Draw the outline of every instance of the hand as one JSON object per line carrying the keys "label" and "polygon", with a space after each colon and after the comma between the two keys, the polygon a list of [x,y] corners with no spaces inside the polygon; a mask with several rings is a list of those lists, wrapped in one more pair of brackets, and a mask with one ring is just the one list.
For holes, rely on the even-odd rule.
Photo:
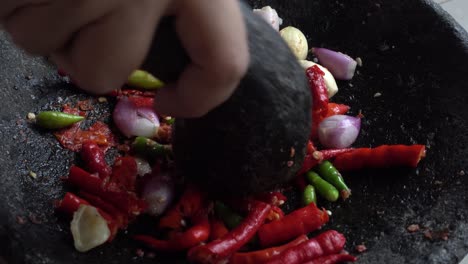
{"label": "hand", "polygon": [[246,31],[237,0],[141,0],[135,1],[113,0],[0,0],[0,22],[11,35],[15,43],[32,54],[51,55],[52,60],[69,74],[81,88],[93,93],[106,93],[121,86],[133,70],[139,68],[147,53],[157,26],[161,17],[168,14],[176,16],[176,30],[192,62],[181,75],[179,80],[168,89],[161,89],[156,98],[156,107],[159,112],[177,117],[200,117],[226,100],[233,92],[247,69],[249,61]]}

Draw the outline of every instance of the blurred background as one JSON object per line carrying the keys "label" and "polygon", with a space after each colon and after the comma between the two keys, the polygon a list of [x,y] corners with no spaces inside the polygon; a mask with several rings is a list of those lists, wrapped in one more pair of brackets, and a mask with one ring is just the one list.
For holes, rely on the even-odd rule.
{"label": "blurred background", "polygon": [[449,13],[468,31],[468,0],[436,0],[434,1],[438,3]]}

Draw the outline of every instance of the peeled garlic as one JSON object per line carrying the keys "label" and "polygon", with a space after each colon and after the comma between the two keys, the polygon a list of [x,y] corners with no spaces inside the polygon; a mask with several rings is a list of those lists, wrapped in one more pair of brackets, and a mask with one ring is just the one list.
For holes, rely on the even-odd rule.
{"label": "peeled garlic", "polygon": [[95,207],[87,205],[81,205],[78,210],[74,213],[73,218],[71,222],[71,230],[74,241],[74,245],[77,251],[81,252],[85,252],[90,250],[103,244],[109,239],[111,233],[106,220],[102,216]]}
{"label": "peeled garlic", "polygon": [[259,15],[277,31],[279,31],[279,28],[282,23],[282,20],[278,15],[277,11],[269,6],[266,6],[260,9],[254,9],[253,11],[254,13]]}
{"label": "peeled garlic", "polygon": [[280,34],[286,42],[291,49],[295,55],[299,60],[305,60],[307,56],[308,52],[308,45],[307,40],[304,34],[298,29],[294,27],[290,26],[288,26],[280,30]]}
{"label": "peeled garlic", "polygon": [[305,60],[299,60],[299,62],[304,69],[306,69],[316,65],[325,73],[324,78],[325,83],[327,88],[329,98],[333,97],[338,91],[338,88],[335,80],[332,74],[324,67],[318,64],[311,61]]}

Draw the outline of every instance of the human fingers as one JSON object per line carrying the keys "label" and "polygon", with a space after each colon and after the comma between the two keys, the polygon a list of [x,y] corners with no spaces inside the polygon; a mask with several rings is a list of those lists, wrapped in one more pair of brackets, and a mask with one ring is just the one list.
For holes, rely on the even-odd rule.
{"label": "human fingers", "polygon": [[28,4],[19,8],[6,18],[5,23],[5,27],[12,37],[14,42],[19,46],[31,53],[44,55],[55,51],[65,45],[79,29],[93,22],[102,17],[106,16],[123,4],[123,0],[102,0],[98,1],[90,0],[56,0],[47,2],[40,4]]}
{"label": "human fingers", "polygon": [[140,0],[137,5],[132,1],[122,6],[108,15],[80,30],[66,49],[53,54],[52,58],[76,81],[79,87],[93,93],[106,93],[121,86],[132,71],[140,66],[149,48],[157,24],[169,0]]}
{"label": "human fingers", "polygon": [[31,5],[42,4],[52,1],[50,0],[0,0],[0,7],[1,5],[0,12],[0,24],[10,15],[16,10],[24,6]]}
{"label": "human fingers", "polygon": [[176,4],[175,11],[177,32],[192,62],[181,75],[178,81],[167,89],[163,89],[156,94],[155,107],[160,112],[178,117],[198,117],[205,114],[228,99],[234,91],[247,70],[249,62],[249,57],[246,31],[239,5],[236,0],[178,0]]}

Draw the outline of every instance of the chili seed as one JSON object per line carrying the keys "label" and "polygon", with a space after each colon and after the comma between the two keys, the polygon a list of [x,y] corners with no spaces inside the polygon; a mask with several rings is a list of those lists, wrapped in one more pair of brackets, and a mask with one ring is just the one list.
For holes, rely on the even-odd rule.
{"label": "chili seed", "polygon": [[30,120],[35,120],[36,119],[36,115],[33,113],[28,113],[27,115],[27,119]]}
{"label": "chili seed", "polygon": [[30,170],[29,175],[30,177],[34,179],[38,178],[37,177],[37,174],[35,172],[31,171]]}

